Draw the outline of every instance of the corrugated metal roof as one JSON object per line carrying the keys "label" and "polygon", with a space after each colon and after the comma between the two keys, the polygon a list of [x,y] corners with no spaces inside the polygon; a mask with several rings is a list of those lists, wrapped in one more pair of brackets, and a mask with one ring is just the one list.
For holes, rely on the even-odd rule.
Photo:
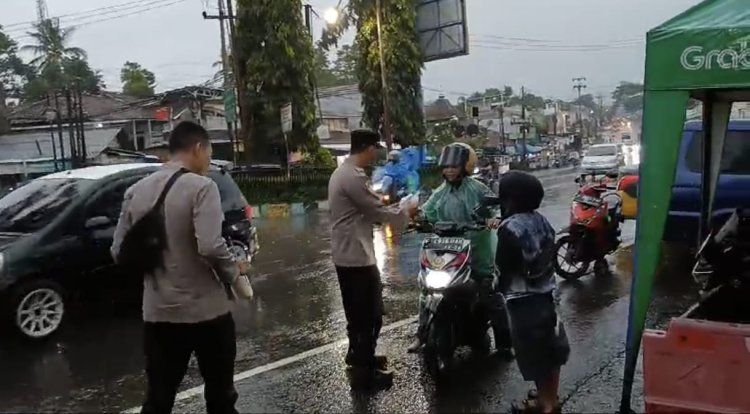
{"label": "corrugated metal roof", "polygon": [[[0,135],[0,162],[7,162],[40,159],[53,159],[52,137],[49,130],[16,134]],[[119,147],[114,140],[121,128],[108,128],[85,130],[85,137],[87,158],[92,158],[97,156],[107,147],[115,148]],[[63,145],[66,158],[70,155],[70,141],[68,129],[63,129]],[[54,134],[54,145],[58,157],[60,156],[59,145],[59,136],[55,129]]]}

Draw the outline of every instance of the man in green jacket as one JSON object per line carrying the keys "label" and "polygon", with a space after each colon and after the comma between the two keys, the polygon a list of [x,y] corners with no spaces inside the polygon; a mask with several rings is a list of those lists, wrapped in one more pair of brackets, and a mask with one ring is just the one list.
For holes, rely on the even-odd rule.
{"label": "man in green jacket", "polygon": [[[454,143],[443,148],[439,161],[445,180],[441,186],[436,189],[421,209],[423,218],[431,223],[446,221],[461,223],[475,223],[474,210],[486,195],[492,195],[491,190],[480,182],[470,177],[476,165],[477,157],[474,151],[469,145],[462,143]],[[507,356],[512,356],[509,326],[504,307],[504,299],[494,286],[496,237],[490,229],[471,234],[472,253],[471,258],[472,277],[479,282],[481,299],[489,314],[495,338],[496,349]],[[424,307],[424,297],[420,294],[419,307],[420,329],[414,342],[408,348],[408,352],[418,352],[422,347],[425,333],[421,331],[427,316]],[[496,228],[500,222],[487,217],[489,228]]]}

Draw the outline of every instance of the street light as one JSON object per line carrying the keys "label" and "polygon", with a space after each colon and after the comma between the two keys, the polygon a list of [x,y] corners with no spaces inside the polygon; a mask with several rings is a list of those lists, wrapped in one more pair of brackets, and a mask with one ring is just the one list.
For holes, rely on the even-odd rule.
{"label": "street light", "polygon": [[335,8],[332,7],[325,10],[324,13],[323,17],[327,24],[330,25],[336,25],[339,19],[339,11]]}

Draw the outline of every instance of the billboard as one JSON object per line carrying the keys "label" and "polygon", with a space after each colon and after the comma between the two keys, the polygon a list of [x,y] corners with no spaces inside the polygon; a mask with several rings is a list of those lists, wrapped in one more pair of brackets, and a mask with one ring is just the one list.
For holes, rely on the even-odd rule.
{"label": "billboard", "polygon": [[465,0],[415,0],[416,4],[417,20],[416,24],[420,39],[424,62],[444,59],[468,54],[468,33],[467,33]]}

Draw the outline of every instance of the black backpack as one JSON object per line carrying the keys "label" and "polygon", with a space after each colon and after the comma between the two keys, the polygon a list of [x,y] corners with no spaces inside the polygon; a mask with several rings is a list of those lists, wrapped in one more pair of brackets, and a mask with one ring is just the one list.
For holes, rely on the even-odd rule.
{"label": "black backpack", "polygon": [[163,253],[168,247],[164,211],[164,202],[168,192],[180,176],[189,171],[183,168],[176,172],[170,177],[155,204],[145,215],[135,222],[123,238],[116,262],[131,274],[143,276],[152,274],[155,270],[164,268]]}

